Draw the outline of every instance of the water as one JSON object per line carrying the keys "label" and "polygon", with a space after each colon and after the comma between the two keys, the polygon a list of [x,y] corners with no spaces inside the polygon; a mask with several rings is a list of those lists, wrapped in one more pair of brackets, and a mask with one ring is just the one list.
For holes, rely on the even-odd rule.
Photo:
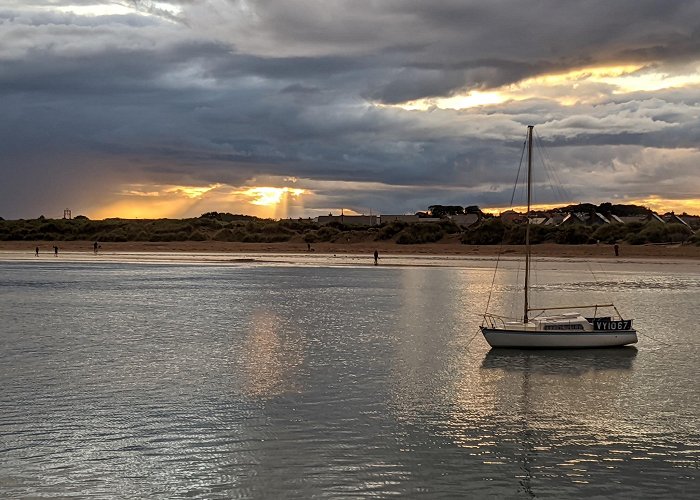
{"label": "water", "polygon": [[[700,450],[697,311],[700,273],[668,267],[662,272],[649,272],[644,265],[584,281],[565,263],[553,263],[541,273],[540,293],[556,298],[565,293],[579,299],[612,294],[623,311],[632,311],[641,334],[639,348],[585,351],[490,351],[477,330],[491,284],[492,270],[482,267],[262,265],[254,262],[223,264],[46,261],[0,263],[0,497],[303,498],[351,498],[371,496],[544,498],[581,497],[690,498],[696,495]],[[498,280],[491,303],[506,310],[512,285]]]}

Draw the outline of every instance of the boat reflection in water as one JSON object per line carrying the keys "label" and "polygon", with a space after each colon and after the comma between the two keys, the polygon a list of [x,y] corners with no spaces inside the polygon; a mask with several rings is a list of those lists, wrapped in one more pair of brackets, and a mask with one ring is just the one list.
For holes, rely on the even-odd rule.
{"label": "boat reflection in water", "polygon": [[[574,482],[587,483],[588,469],[582,464],[599,462],[609,459],[583,444],[588,438],[583,436],[598,436],[595,440],[605,440],[605,418],[590,417],[613,402],[601,400],[610,389],[627,377],[620,374],[631,370],[638,351],[633,346],[614,349],[539,350],[491,349],[484,357],[481,368],[487,372],[501,373],[500,384],[511,388],[509,399],[515,425],[521,428],[515,432],[514,462],[519,462],[518,495],[528,498],[535,498],[540,486],[542,475],[567,475]],[[551,463],[552,455],[557,457],[557,465],[553,467]],[[576,441],[583,449],[576,450]]]}
{"label": "boat reflection in water", "polygon": [[566,350],[536,349],[523,350],[513,349],[491,349],[484,357],[481,367],[485,369],[500,369],[510,372],[524,372],[557,375],[581,375],[587,372],[614,370],[630,370],[637,355],[637,347],[622,347],[613,349],[588,349]]}

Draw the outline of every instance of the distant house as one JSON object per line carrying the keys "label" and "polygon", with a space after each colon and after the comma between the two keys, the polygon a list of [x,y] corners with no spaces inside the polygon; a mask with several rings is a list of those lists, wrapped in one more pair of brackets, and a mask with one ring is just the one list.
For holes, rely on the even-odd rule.
{"label": "distant house", "polygon": [[614,216],[616,220],[614,221],[626,224],[637,223],[647,224],[648,223],[659,223],[664,224],[665,222],[662,218],[655,213],[651,212],[651,213],[645,215],[629,216]]}
{"label": "distant house", "polygon": [[612,214],[610,216],[610,222],[613,223],[617,223],[624,224],[624,222],[619,216]]}
{"label": "distant house", "polygon": [[467,214],[457,214],[448,216],[448,219],[452,220],[456,224],[463,227],[469,227],[477,223],[481,220],[481,215],[474,213]]}
{"label": "distant house", "polygon": [[683,214],[679,216],[688,226],[695,229],[700,228],[700,216]]}
{"label": "distant house", "polygon": [[348,225],[369,226],[377,225],[377,221],[378,217],[374,215],[341,215],[337,216],[331,215],[326,216],[318,216],[318,223],[321,225],[326,225],[335,222]]}
{"label": "distant house", "polygon": [[518,223],[525,222],[526,216],[517,212],[513,210],[506,210],[500,214],[500,220],[503,222]]}
{"label": "distant house", "polygon": [[547,222],[548,218],[549,217],[531,217],[530,220],[530,224],[533,225],[543,225]]}
{"label": "distant house", "polygon": [[305,218],[297,217],[299,218],[293,218],[289,217],[291,218],[280,219],[280,222],[292,222],[309,223],[318,222],[317,218],[313,218],[313,220],[311,217]]}
{"label": "distant house", "polygon": [[673,213],[669,213],[671,214],[667,214],[663,217],[663,221],[668,224],[680,224],[690,228],[690,225],[682,218],[678,216]]}
{"label": "distant house", "polygon": [[409,223],[418,222],[419,216],[415,214],[410,215],[406,214],[402,215],[380,215],[380,223],[385,224],[383,223],[398,222],[404,222]]}
{"label": "distant house", "polygon": [[600,213],[596,212],[589,217],[587,219],[586,223],[589,225],[597,226],[611,224],[610,220]]}
{"label": "distant house", "polygon": [[612,222],[601,213],[597,212],[590,214],[579,212],[574,213],[570,213],[566,215],[559,225],[566,225],[579,224],[591,226],[598,226],[610,224]]}
{"label": "distant house", "polygon": [[647,216],[645,215],[642,215],[638,216],[616,216],[616,219],[621,223],[625,224],[638,223],[642,223],[646,222]]}
{"label": "distant house", "polygon": [[561,225],[583,224],[587,223],[585,214],[581,213],[568,213],[560,224]]}
{"label": "distant house", "polygon": [[647,223],[651,222],[652,223],[665,223],[665,222],[660,216],[655,213],[652,212],[646,216],[644,222]]}
{"label": "distant house", "polygon": [[553,214],[549,217],[547,219],[544,223],[545,226],[555,226],[560,225],[563,221],[567,215],[563,214],[556,213],[554,214]]}

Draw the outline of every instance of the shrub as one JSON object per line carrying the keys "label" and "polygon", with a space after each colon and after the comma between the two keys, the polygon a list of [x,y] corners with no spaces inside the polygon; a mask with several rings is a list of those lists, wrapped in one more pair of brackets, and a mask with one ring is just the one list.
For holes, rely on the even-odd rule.
{"label": "shrub", "polygon": [[406,228],[408,224],[406,222],[398,221],[392,221],[381,226],[377,235],[376,240],[387,240],[392,238]]}
{"label": "shrub", "polygon": [[399,235],[396,241],[397,244],[416,244],[436,242],[443,238],[445,233],[439,224],[425,223],[415,223],[407,226]]}
{"label": "shrub", "polygon": [[299,232],[304,232],[312,230],[316,228],[317,224],[311,220],[305,219],[299,220],[285,220],[279,222],[279,226],[283,228]]}
{"label": "shrub", "polygon": [[200,231],[194,231],[189,235],[188,239],[191,241],[205,241],[209,239],[205,234]]}
{"label": "shrub", "polygon": [[136,233],[136,234],[134,238],[135,241],[149,241],[149,236],[143,229]]}
{"label": "shrub", "polygon": [[447,234],[456,234],[461,232],[459,225],[452,221],[453,220],[445,219],[437,223],[442,231]]}
{"label": "shrub", "polygon": [[608,244],[612,244],[626,239],[629,235],[632,228],[629,226],[622,224],[606,224],[598,227],[593,233],[592,238],[597,241]]}
{"label": "shrub", "polygon": [[259,228],[259,232],[266,234],[284,234],[290,236],[294,234],[294,232],[284,227],[283,227],[276,223],[268,223],[262,225]]}
{"label": "shrub", "polygon": [[318,241],[323,241],[327,242],[332,240],[340,234],[339,230],[333,227],[327,226],[323,226],[318,230],[316,234]]}
{"label": "shrub", "polygon": [[633,233],[628,236],[627,241],[631,244],[662,243],[681,242],[687,240],[692,233],[692,231],[682,224],[669,224],[651,223],[645,225],[641,231],[637,233]]}
{"label": "shrub", "polygon": [[223,241],[227,242],[236,241],[234,238],[234,232],[230,229],[222,229],[214,234],[212,238],[215,241]]}
{"label": "shrub", "polygon": [[506,230],[506,225],[500,220],[495,218],[493,219],[489,219],[484,221],[475,228],[467,230],[462,236],[461,241],[463,244],[482,245],[491,245],[503,243]]}
{"label": "shrub", "polygon": [[189,232],[179,231],[180,232],[160,233],[154,233],[150,235],[148,241],[155,242],[181,241],[186,241],[190,234]]}
{"label": "shrub", "polygon": [[[547,242],[552,242],[556,241],[558,229],[552,226],[532,225],[530,231],[530,242],[533,244],[537,244]],[[524,235],[523,238],[524,241]]]}
{"label": "shrub", "polygon": [[198,228],[218,229],[222,227],[222,223],[218,219],[214,218],[201,218],[197,219],[191,219],[190,224],[193,229]]}
{"label": "shrub", "polygon": [[162,219],[158,221],[154,221],[149,224],[153,233],[160,234],[168,234],[182,232],[191,233],[195,229],[192,224],[185,221],[166,219]]}
{"label": "shrub", "polygon": [[584,244],[590,241],[594,230],[592,227],[578,224],[563,226],[559,226],[559,230],[555,239],[556,243],[565,244]]}
{"label": "shrub", "polygon": [[242,242],[259,243],[265,243],[282,242],[287,241],[292,237],[288,234],[284,233],[247,233],[243,238]]}
{"label": "shrub", "polygon": [[310,231],[306,233],[305,233],[303,237],[303,241],[306,243],[316,243],[318,240],[318,232],[316,231]]}

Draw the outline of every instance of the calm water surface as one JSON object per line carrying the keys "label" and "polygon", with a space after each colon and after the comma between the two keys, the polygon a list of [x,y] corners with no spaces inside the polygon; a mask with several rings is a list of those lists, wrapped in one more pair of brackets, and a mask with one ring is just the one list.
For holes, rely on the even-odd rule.
{"label": "calm water surface", "polygon": [[[562,263],[542,272],[539,292],[554,301],[566,294],[574,300],[602,300],[612,294],[623,311],[632,312],[642,336],[637,348],[588,351],[490,351],[477,330],[492,281],[492,270],[475,268],[286,266],[49,262],[0,262],[0,497],[302,498],[403,497],[576,497],[697,498],[700,461],[700,332],[697,327],[700,275],[692,272],[618,272],[584,282]],[[492,300],[494,307],[508,313],[510,284],[498,281]]]}

